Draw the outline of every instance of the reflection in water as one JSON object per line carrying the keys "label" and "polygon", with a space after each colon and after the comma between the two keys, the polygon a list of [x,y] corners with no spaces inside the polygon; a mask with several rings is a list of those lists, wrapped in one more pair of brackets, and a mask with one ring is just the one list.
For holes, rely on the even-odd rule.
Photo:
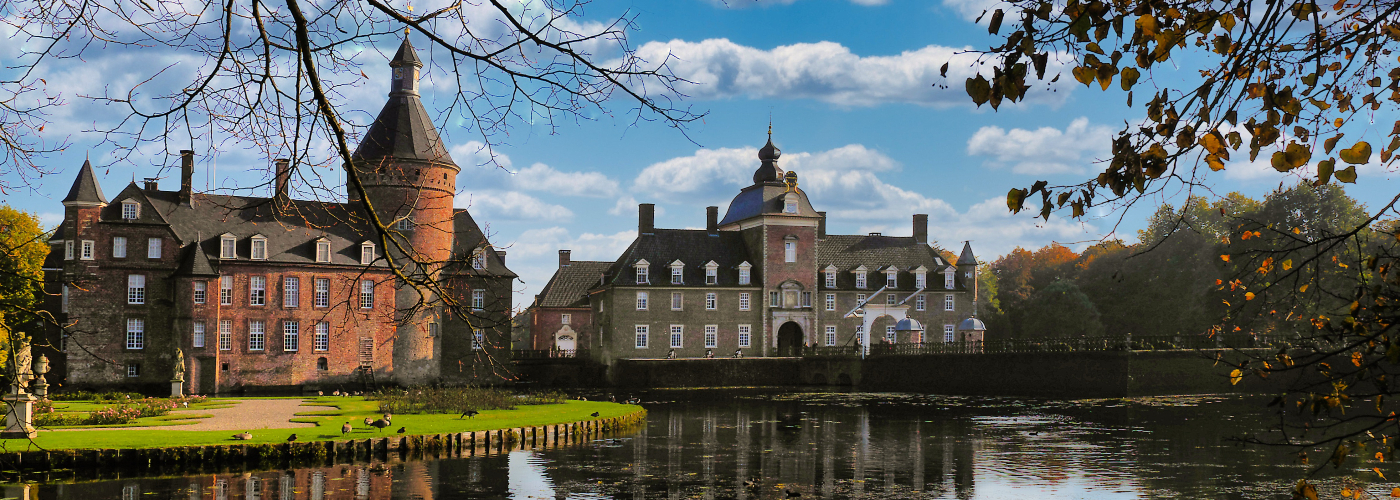
{"label": "reflection in water", "polygon": [[787,498],[789,490],[808,498],[1161,498],[1234,498],[1276,495],[1308,470],[1290,462],[1286,451],[1239,447],[1226,440],[1258,430],[1259,402],[1236,397],[1081,401],[1054,401],[877,394],[780,394],[688,392],[651,394],[647,399],[648,425],[631,436],[603,439],[579,446],[457,459],[230,474],[29,486],[27,498],[90,500],[108,498],[308,499],[312,500],[505,498],[514,499],[688,498],[762,500]]}

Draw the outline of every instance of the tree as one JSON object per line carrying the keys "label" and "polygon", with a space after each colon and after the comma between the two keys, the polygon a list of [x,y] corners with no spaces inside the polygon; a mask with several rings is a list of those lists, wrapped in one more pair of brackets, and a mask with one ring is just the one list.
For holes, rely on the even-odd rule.
{"label": "tree", "polygon": [[46,231],[42,230],[38,218],[33,214],[17,210],[7,205],[0,205],[0,345],[7,346],[0,349],[0,364],[7,363],[16,340],[26,336],[22,331],[41,318],[39,308],[43,291],[43,276],[42,265],[49,251]]}
{"label": "tree", "polygon": [[1100,320],[1099,312],[1091,300],[1070,280],[1059,280],[1037,291],[1024,307],[1015,313],[1024,316],[1019,322],[1022,326],[1022,337],[1066,337],[1099,336],[1104,334],[1104,326]]}

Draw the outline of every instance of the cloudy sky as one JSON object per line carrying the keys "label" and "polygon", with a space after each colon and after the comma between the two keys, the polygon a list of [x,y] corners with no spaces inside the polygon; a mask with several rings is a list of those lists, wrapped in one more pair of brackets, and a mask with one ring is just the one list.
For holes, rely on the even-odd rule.
{"label": "cloudy sky", "polygon": [[[984,263],[1019,246],[1031,248],[1057,241],[1079,249],[1113,231],[1130,240],[1160,198],[1126,215],[1102,212],[1084,221],[1038,220],[1029,214],[1009,215],[1003,203],[1006,191],[1042,179],[1062,184],[1086,178],[1106,151],[1109,135],[1140,115],[1124,106],[1124,92],[1088,90],[1067,76],[1055,84],[1037,86],[1020,105],[975,109],[960,89],[970,70],[963,49],[986,46],[992,39],[973,21],[991,0],[674,0],[670,1],[598,0],[588,5],[578,24],[605,23],[625,13],[636,17],[630,42],[649,61],[671,57],[674,72],[692,82],[682,88],[690,104],[709,114],[683,134],[655,122],[634,122],[622,107],[616,115],[589,115],[550,126],[518,124],[497,144],[498,165],[485,165],[480,138],[456,121],[439,124],[463,173],[458,178],[458,206],[469,207],[497,244],[509,251],[508,264],[521,276],[516,303],[524,306],[554,272],[557,249],[571,249],[578,260],[613,260],[635,236],[637,202],[658,204],[658,227],[703,227],[706,205],[724,206],[750,179],[771,118],[774,142],[784,151],[780,167],[796,171],[815,208],[828,211],[830,232],[909,235],[911,213],[930,214],[930,237],[949,248],[969,239]],[[56,113],[54,130],[67,135],[72,146],[44,161],[57,173],[43,178],[36,189],[11,193],[8,202],[56,224],[61,217],[61,200],[86,154],[111,168],[99,168],[105,192],[113,195],[134,177],[156,176],[163,158],[111,163],[116,153],[84,130],[116,110],[86,104]],[[84,61],[59,75],[66,95],[92,95],[133,83],[143,68],[138,53],[114,51],[108,58]],[[215,158],[201,158],[197,185],[248,186],[265,182],[268,162],[244,149],[228,147]],[[1259,196],[1298,179],[1272,172],[1263,157],[1259,163],[1238,163],[1210,181],[1209,190]],[[367,100],[363,109],[378,110],[387,87],[386,70],[353,91]],[[1390,197],[1384,182],[1366,182],[1348,192],[1373,206]],[[430,110],[445,105],[432,90],[448,79],[429,65],[424,99]],[[1379,168],[1362,169],[1362,181],[1390,180],[1392,174]],[[370,69],[394,46],[361,53]],[[946,89],[938,68],[953,59]],[[174,189],[179,179],[165,178],[163,188]]]}

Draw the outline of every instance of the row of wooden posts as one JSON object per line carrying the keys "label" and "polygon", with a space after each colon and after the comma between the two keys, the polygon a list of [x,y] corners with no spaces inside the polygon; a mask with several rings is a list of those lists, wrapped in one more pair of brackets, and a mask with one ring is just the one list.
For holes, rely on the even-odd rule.
{"label": "row of wooden posts", "polygon": [[398,436],[351,440],[193,446],[140,449],[85,449],[0,452],[0,482],[32,481],[47,482],[53,481],[267,470],[372,462],[391,462],[407,460],[478,456],[524,449],[536,449],[579,444],[624,433],[645,424],[645,409],[623,416],[551,425],[442,434]]}

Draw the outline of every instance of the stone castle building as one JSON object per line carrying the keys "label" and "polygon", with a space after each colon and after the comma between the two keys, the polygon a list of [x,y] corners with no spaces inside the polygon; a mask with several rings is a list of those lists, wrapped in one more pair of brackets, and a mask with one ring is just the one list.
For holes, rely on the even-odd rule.
{"label": "stone castle building", "polygon": [[[758,153],[761,164],[753,176],[753,184],[740,190],[720,220],[717,207],[708,207],[706,230],[655,228],[653,204],[640,204],[637,239],[613,262],[571,261],[569,250],[560,250],[559,269],[530,306],[531,349],[582,352],[605,364],[617,359],[638,358],[728,356],[739,350],[745,356],[795,356],[808,346],[859,346],[867,342],[910,343],[981,340],[982,329],[973,316],[977,262],[968,243],[955,263],[946,261],[929,245],[927,214],[912,215],[912,237],[828,234],[826,213],[817,211],[798,184],[797,173],[778,168],[779,151],[770,140]],[[907,317],[926,329],[897,327]]]}
{"label": "stone castle building", "polygon": [[[391,62],[390,97],[354,153],[352,163],[364,190],[348,184],[346,203],[293,199],[289,190],[290,170],[287,160],[276,160],[274,188],[269,198],[193,192],[194,152],[183,150],[179,190],[161,190],[155,180],[130,184],[108,200],[90,164],[85,163],[64,200],[65,218],[51,240],[52,250],[44,267],[51,297],[47,306],[65,327],[61,333],[69,387],[167,388],[182,358],[186,393],[214,393],[250,388],[357,388],[366,380],[401,384],[466,383],[494,376],[508,338],[512,274],[467,210],[453,208],[458,168],[418,97],[418,76],[422,63],[406,38]],[[371,214],[390,229],[386,235],[373,229]]]}

